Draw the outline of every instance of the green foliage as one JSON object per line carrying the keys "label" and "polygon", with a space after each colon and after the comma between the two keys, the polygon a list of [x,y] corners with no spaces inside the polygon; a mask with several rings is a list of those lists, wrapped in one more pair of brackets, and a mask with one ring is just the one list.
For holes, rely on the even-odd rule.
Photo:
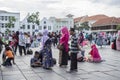
{"label": "green foliage", "polygon": [[90,28],[88,24],[88,22],[85,22],[81,24],[81,27],[84,29],[88,30]]}
{"label": "green foliage", "polygon": [[120,25],[118,25],[116,29],[119,30],[120,30]]}
{"label": "green foliage", "polygon": [[13,22],[17,21],[16,20],[15,17],[11,16],[13,17],[9,17],[9,22],[6,24],[7,28],[11,28],[13,26]]}
{"label": "green foliage", "polygon": [[35,12],[37,13],[32,13],[27,19],[28,22],[30,23],[34,23],[38,25],[39,25],[40,20],[39,19],[39,12]]}

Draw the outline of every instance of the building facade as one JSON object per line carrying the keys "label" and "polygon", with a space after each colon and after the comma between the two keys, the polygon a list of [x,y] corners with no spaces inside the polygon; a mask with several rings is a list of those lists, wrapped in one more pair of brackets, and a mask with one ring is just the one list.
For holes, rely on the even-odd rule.
{"label": "building facade", "polygon": [[32,33],[37,31],[38,32],[42,32],[44,29],[45,26],[46,28],[49,32],[55,32],[60,31],[60,29],[64,26],[65,26],[69,29],[74,26],[74,21],[72,17],[72,15],[67,15],[67,17],[66,18],[62,18],[50,17],[48,20],[45,16],[44,18],[40,20],[40,25],[37,25],[32,23],[28,23],[27,20],[27,19],[29,15],[27,15],[21,22],[20,24],[21,28],[22,31],[25,32],[30,32],[32,35]]}
{"label": "building facade", "polygon": [[32,34],[37,30],[38,30],[38,25],[37,24],[28,22],[27,20],[29,16],[29,13],[20,23],[20,30],[18,31],[26,32]]}
{"label": "building facade", "polygon": [[[20,27],[20,13],[9,12],[1,10],[0,11],[0,32],[4,33],[8,28],[10,31],[18,31]],[[15,21],[13,22],[11,27],[8,27],[7,24],[8,24],[11,17],[14,17],[15,19]]]}
{"label": "building facade", "polygon": [[92,25],[92,29],[91,27],[92,32],[101,32],[99,31],[106,32],[117,32],[117,29],[116,29],[119,24],[120,26],[120,18],[112,17],[107,17],[109,18],[105,18],[97,21],[93,24]]}
{"label": "building facade", "polygon": [[100,31],[105,32],[116,32],[117,31],[116,28],[120,23],[120,19],[115,17],[111,17],[104,15],[93,15],[95,16],[90,16],[75,18],[74,20],[75,26],[80,27],[80,24],[86,22],[88,22],[89,28],[90,26],[90,31],[92,32],[96,32],[94,33],[98,32],[102,32]]}

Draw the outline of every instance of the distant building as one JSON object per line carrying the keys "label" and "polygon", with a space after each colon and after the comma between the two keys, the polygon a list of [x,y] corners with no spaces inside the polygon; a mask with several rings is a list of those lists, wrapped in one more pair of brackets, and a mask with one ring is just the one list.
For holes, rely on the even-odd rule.
{"label": "distant building", "polygon": [[24,32],[28,32],[28,33],[32,34],[36,31],[34,30],[38,30],[38,25],[34,23],[29,23],[27,20],[30,15],[28,14],[20,23],[20,31]]}
{"label": "distant building", "polygon": [[[9,12],[1,10],[0,11],[0,32],[4,32],[3,33],[7,30],[5,29],[9,29],[11,31],[18,31],[20,27],[20,13]],[[14,22],[13,23],[12,25],[11,28],[9,28],[7,27],[7,23],[9,23],[9,22],[10,17],[13,17],[17,20]]]}
{"label": "distant building", "polygon": [[120,18],[113,17],[109,17],[107,18],[101,19],[92,24],[92,29],[91,27],[92,32],[104,31],[105,32],[117,32],[117,30],[116,29],[119,24],[120,26]]}
{"label": "distant building", "polygon": [[105,15],[96,15],[92,16],[85,16],[79,17],[74,19],[74,23],[76,27],[81,27],[81,24],[85,22],[88,22],[88,24],[90,28],[91,32],[98,32],[102,31],[107,32],[116,32],[117,31],[116,28],[118,24],[119,26],[120,22],[120,18],[110,17],[109,17]]}
{"label": "distant building", "polygon": [[59,18],[51,17],[50,16],[49,21],[51,21],[53,25],[53,30],[51,31],[57,32],[55,31],[60,31],[60,29],[64,26],[65,26],[69,29],[74,27],[74,21],[72,17],[73,16],[67,16],[67,18]]}
{"label": "distant building", "polygon": [[44,29],[45,28],[50,32],[54,31],[53,30],[53,25],[55,24],[51,23],[53,22],[48,19],[44,17],[40,22],[40,24],[39,28],[38,28],[41,33]]}
{"label": "distant building", "polygon": [[22,20],[20,24],[21,28],[22,31],[25,32],[30,32],[31,33],[36,31],[41,32],[45,29],[43,28],[46,27],[46,29],[50,32],[55,32],[60,31],[60,29],[64,26],[68,27],[68,29],[69,29],[74,26],[74,21],[72,17],[74,15],[69,14],[69,16],[68,14],[66,18],[61,18],[51,17],[48,19],[44,17],[44,18],[40,20],[40,25],[37,25],[32,23],[28,23],[27,20],[27,19],[29,15],[28,15]]}

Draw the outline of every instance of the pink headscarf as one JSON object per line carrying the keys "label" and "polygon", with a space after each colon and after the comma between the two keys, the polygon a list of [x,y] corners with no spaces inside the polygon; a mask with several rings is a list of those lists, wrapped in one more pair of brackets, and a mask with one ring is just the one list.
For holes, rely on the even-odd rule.
{"label": "pink headscarf", "polygon": [[69,38],[69,32],[67,27],[62,27],[61,31],[62,33],[62,35],[60,39],[60,44],[64,44],[66,51],[67,52],[68,52],[68,48],[69,48],[68,44]]}
{"label": "pink headscarf", "polygon": [[100,55],[99,54],[98,50],[95,44],[94,43],[91,47],[92,49],[90,53],[93,58],[93,59],[97,59],[97,58],[101,59]]}

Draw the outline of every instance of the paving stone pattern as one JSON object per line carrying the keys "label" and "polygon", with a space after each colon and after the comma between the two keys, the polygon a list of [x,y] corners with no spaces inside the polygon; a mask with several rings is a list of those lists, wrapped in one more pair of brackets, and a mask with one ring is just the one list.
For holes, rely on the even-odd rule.
{"label": "paving stone pattern", "polygon": [[[32,56],[33,55],[19,56],[19,54],[16,55],[15,58],[16,65],[14,65],[11,67],[5,67],[1,66],[0,69],[0,80],[120,80],[120,51],[116,51],[109,48],[111,47],[102,47],[104,48],[99,48],[99,51],[101,55],[103,60],[106,60],[100,63],[96,63],[82,62],[78,62],[78,72],[70,73],[66,73],[67,70],[69,70],[69,64],[67,68],[60,68],[58,65],[58,63],[51,69],[53,70],[46,70],[41,67],[37,68],[31,68],[30,65],[30,59]],[[55,48],[53,48],[53,58],[54,56],[57,60],[57,63],[58,61],[58,50]],[[90,50],[90,48],[89,47],[85,47],[86,52],[86,56]],[[39,51],[39,48],[33,48],[34,53],[36,50]],[[70,64],[70,61],[69,62]]]}

